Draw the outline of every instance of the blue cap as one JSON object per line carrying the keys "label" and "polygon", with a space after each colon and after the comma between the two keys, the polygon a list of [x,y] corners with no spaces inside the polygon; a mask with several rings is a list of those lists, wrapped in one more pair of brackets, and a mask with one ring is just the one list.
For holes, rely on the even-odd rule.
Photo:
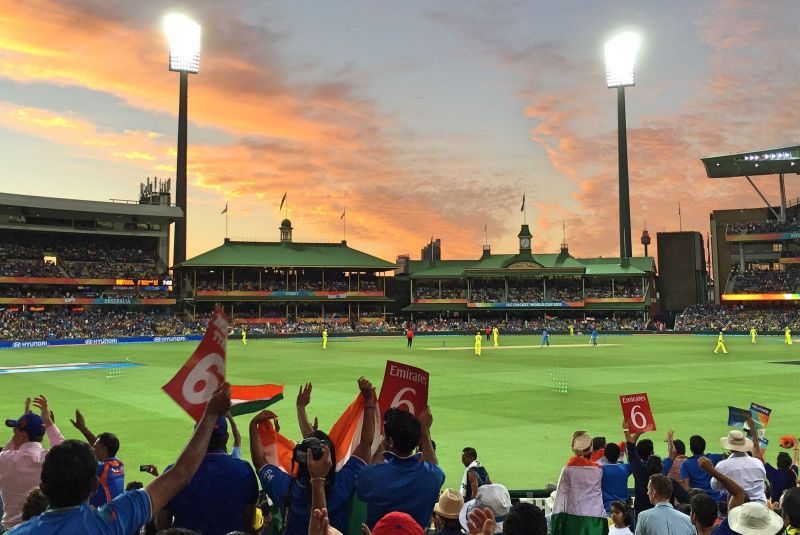
{"label": "blue cap", "polygon": [[38,438],[44,436],[46,431],[44,422],[41,416],[33,413],[26,413],[17,420],[9,419],[4,422],[7,427],[16,428],[20,431],[25,431],[28,435],[29,438]]}
{"label": "blue cap", "polygon": [[212,433],[212,437],[219,438],[223,438],[227,433],[227,419],[223,416],[219,416],[214,426]]}

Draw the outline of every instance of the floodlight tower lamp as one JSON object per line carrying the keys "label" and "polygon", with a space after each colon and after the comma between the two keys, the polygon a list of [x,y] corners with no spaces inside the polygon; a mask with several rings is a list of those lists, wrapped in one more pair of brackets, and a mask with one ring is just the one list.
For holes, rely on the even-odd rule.
{"label": "floodlight tower lamp", "polygon": [[631,255],[632,248],[630,210],[628,166],[625,102],[625,87],[635,85],[635,64],[636,56],[641,41],[639,35],[633,32],[624,32],[609,40],[605,46],[606,76],[608,88],[617,88],[618,123],[619,198],[620,258],[626,258]]}
{"label": "floodlight tower lamp", "polygon": [[176,204],[184,213],[176,222],[175,226],[173,256],[173,265],[178,265],[186,261],[187,225],[187,163],[188,99],[188,75],[199,73],[201,40],[201,26],[187,16],[180,14],[168,14],[163,21],[163,27],[169,43],[169,70],[180,73],[176,175]]}

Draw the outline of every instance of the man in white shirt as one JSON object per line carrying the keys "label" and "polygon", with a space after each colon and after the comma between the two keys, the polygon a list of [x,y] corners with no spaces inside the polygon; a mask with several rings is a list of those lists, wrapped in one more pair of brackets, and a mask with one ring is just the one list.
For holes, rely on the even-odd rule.
{"label": "man in white shirt", "polygon": [[33,404],[41,410],[42,416],[33,413],[28,410],[30,399],[26,400],[26,412],[18,419],[5,420],[5,424],[13,429],[13,436],[0,453],[0,498],[3,502],[4,512],[2,520],[2,527],[7,530],[22,522],[22,507],[29,492],[39,485],[42,465],[48,452],[41,443],[46,433],[52,447],[61,444],[65,439],[51,419],[47,400],[43,395],[34,399]]}
{"label": "man in white shirt", "polygon": [[[759,459],[749,456],[748,452],[752,451],[754,446],[753,441],[747,438],[741,430],[731,430],[726,437],[720,439],[721,445],[731,452],[731,456],[715,465],[717,470],[731,478],[743,488],[750,501],[755,501],[766,505],[765,481],[766,477],[765,467]],[[714,477],[711,481],[711,485],[714,490],[723,490],[723,485]]]}

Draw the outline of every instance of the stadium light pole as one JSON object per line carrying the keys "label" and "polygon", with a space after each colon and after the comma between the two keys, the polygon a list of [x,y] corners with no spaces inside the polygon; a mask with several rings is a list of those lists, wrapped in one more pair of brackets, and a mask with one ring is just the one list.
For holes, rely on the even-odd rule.
{"label": "stadium light pole", "polygon": [[625,87],[635,85],[635,61],[640,42],[640,36],[633,32],[624,32],[610,39],[605,46],[606,75],[608,88],[617,88],[618,118],[618,149],[619,171],[619,198],[620,258],[629,258],[632,254],[631,222],[630,211],[626,122],[625,101]]}
{"label": "stadium light pole", "polygon": [[187,141],[188,119],[188,73],[199,73],[201,34],[201,26],[186,16],[179,14],[169,14],[164,19],[164,28],[169,44],[169,70],[180,73],[178,131],[176,175],[176,204],[183,212],[183,217],[176,222],[174,239],[173,258],[173,266],[186,261],[187,185]]}

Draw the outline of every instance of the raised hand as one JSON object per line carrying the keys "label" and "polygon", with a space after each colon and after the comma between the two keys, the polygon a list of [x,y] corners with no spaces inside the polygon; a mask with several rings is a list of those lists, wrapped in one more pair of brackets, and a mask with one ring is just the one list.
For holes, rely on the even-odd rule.
{"label": "raised hand", "polygon": [[229,410],[231,405],[230,392],[230,384],[226,382],[217,389],[207,403],[205,411],[205,415],[213,416],[217,418],[226,414]]}
{"label": "raised hand", "polygon": [[42,419],[43,419],[46,426],[51,426],[53,423],[50,412],[47,398],[43,395],[39,395],[33,399],[33,405],[38,408],[41,412]]}
{"label": "raised hand", "polygon": [[301,385],[299,389],[298,395],[296,401],[296,406],[300,408],[300,407],[304,408],[311,402],[312,383],[306,383],[305,385]]}
{"label": "raised hand", "polygon": [[307,465],[310,477],[315,478],[325,478],[329,472],[332,465],[332,462],[329,448],[324,444],[322,445],[323,453],[322,457],[318,460],[315,459],[311,451],[308,452]]}
{"label": "raised hand", "polygon": [[467,526],[469,535],[494,535],[496,528],[496,522],[492,511],[488,508],[475,508],[469,513]]}
{"label": "raised hand", "polygon": [[374,392],[372,383],[363,376],[358,379],[358,386],[361,393],[364,398],[365,402],[369,403],[374,400]]}
{"label": "raised hand", "polygon": [[433,418],[431,411],[429,406],[426,406],[425,410],[420,414],[419,418],[418,418],[423,429],[428,429],[432,426]]}
{"label": "raised hand", "polygon": [[75,414],[75,420],[70,420],[70,421],[74,427],[80,430],[85,428],[85,420],[83,416],[80,411],[76,409]]}
{"label": "raised hand", "polygon": [[706,457],[703,456],[698,459],[698,464],[701,469],[707,472],[710,472],[714,467],[714,466],[711,460]]}
{"label": "raised hand", "polygon": [[250,426],[258,426],[263,422],[267,420],[273,420],[273,424],[276,431],[280,430],[279,422],[278,421],[278,416],[274,412],[267,410],[263,410],[252,418]]}

